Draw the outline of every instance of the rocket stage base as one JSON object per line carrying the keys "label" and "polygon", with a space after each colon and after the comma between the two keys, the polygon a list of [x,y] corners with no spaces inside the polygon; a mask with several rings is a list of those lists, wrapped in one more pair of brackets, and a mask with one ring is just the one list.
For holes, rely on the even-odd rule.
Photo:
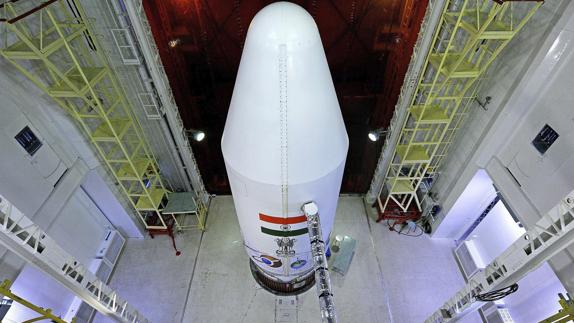
{"label": "rocket stage base", "polygon": [[250,267],[252,275],[259,285],[268,291],[276,295],[287,296],[297,295],[303,293],[315,285],[315,278],[314,271],[311,271],[306,275],[289,282],[283,282],[273,278],[261,271],[251,259],[250,261]]}

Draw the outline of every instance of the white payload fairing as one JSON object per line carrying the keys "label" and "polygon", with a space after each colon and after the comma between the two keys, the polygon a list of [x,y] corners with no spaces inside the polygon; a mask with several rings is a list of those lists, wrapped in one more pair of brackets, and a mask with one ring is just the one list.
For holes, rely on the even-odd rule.
{"label": "white payload fairing", "polygon": [[323,234],[326,240],[332,230],[348,147],[348,138],[317,26],[310,14],[298,5],[285,2],[269,4],[255,16],[249,27],[222,139],[222,149],[238,219],[254,276],[264,287],[279,293],[294,293],[306,289],[313,281],[313,262],[306,220],[301,208],[304,203],[314,201],[319,209]]}

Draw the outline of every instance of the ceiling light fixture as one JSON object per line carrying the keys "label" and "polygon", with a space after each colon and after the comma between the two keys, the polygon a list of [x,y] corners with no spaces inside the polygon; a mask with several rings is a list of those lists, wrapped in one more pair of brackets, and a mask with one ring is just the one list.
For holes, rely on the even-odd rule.
{"label": "ceiling light fixture", "polygon": [[371,141],[375,142],[378,141],[381,136],[382,135],[386,135],[387,132],[389,132],[385,129],[383,128],[380,128],[373,130],[368,133],[368,137]]}
{"label": "ceiling light fixture", "polygon": [[203,131],[199,131],[194,135],[194,139],[199,142],[201,142],[205,137],[205,133]]}
{"label": "ceiling light fixture", "polygon": [[196,141],[199,142],[200,142],[205,139],[206,135],[206,134],[204,131],[192,129],[188,129],[190,130],[186,130],[186,132],[189,138],[191,138]]}
{"label": "ceiling light fixture", "polygon": [[178,46],[181,42],[182,41],[178,38],[177,38],[170,40],[168,43],[169,47],[174,48]]}

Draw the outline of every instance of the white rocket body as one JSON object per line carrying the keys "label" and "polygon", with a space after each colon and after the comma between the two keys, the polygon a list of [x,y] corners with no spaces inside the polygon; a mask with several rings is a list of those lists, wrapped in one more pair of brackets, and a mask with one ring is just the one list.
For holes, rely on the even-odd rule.
{"label": "white rocket body", "polygon": [[249,27],[222,139],[222,149],[236,210],[247,253],[261,270],[280,281],[287,282],[310,272],[313,268],[306,222],[300,207],[306,202],[313,201],[318,205],[325,240],[329,235],[333,225],[348,147],[348,138],[318,30],[313,18],[302,8],[292,3],[280,2],[266,6],[255,16]]}

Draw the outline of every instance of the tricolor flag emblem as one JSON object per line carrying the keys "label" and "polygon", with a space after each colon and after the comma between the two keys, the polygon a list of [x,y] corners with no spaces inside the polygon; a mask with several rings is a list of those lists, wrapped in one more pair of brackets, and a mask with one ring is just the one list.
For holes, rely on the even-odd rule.
{"label": "tricolor flag emblem", "polygon": [[291,237],[303,235],[308,233],[307,222],[306,216],[302,215],[284,218],[285,217],[279,217],[271,216],[260,213],[259,216],[260,219],[263,223],[261,227],[261,232],[270,235],[278,237]]}

